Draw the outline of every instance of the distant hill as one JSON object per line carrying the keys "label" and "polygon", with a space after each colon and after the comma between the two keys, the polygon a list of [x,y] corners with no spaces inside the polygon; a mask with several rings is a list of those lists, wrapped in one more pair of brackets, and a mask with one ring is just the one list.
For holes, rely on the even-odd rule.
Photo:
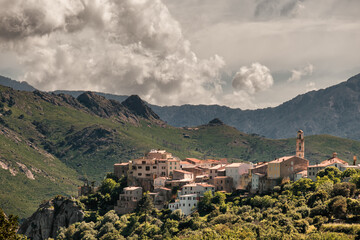
{"label": "distant hill", "polygon": [[16,90],[27,91],[32,91],[36,90],[35,88],[30,85],[26,82],[21,82],[14,80],[11,79],[0,75],[0,85],[1,85],[5,86],[10,87]]}
{"label": "distant hill", "polygon": [[[121,103],[113,100],[109,100],[92,92],[84,92],[76,98],[69,95],[49,93],[38,91],[29,92],[17,91],[7,87],[0,86],[0,207],[8,214],[16,214],[23,218],[29,216],[42,200],[50,198],[54,195],[75,195],[78,187],[84,179],[101,181],[106,173],[112,171],[114,163],[127,161],[141,156],[150,149],[164,149],[181,158],[189,157],[218,159],[227,157],[229,161],[268,161],[282,156],[295,154],[295,138],[276,140],[267,139],[256,135],[249,135],[223,123],[223,119],[215,119],[205,124],[190,128],[178,128],[167,125],[138,96],[131,96]],[[351,163],[352,155],[360,153],[360,142],[326,135],[310,136],[305,132],[306,150],[305,154],[312,164],[329,158],[334,151],[338,152],[339,157]],[[288,135],[296,136],[296,130]]]}
{"label": "distant hill", "polygon": [[[316,91],[312,91],[298,96],[274,108],[269,108],[253,110],[249,110],[233,109],[225,106],[213,105],[196,105],[166,106],[162,107],[153,105],[149,105],[162,119],[170,125],[178,127],[187,126],[195,126],[207,123],[212,119],[217,118],[221,119],[224,123],[234,127],[243,132],[250,133],[254,133],[271,138],[278,139],[292,137],[292,134],[298,129],[303,129],[308,135],[321,134],[328,134],[341,137],[360,140],[360,74],[352,77],[347,81],[334,86]],[[100,94],[108,99],[122,100],[127,96],[119,96],[108,94]]]}
{"label": "distant hill", "polygon": [[[276,107],[253,110],[249,110],[233,109],[225,106],[213,105],[198,105],[164,106],[164,107],[148,104],[159,117],[170,125],[175,127],[194,126],[204,124],[215,118],[219,118],[226,124],[232,126],[245,133],[255,133],[270,138],[278,139],[292,137],[292,133],[297,131],[297,129],[303,129],[308,135],[321,134],[328,134],[351,139],[360,140],[360,74],[352,77],[347,81],[328,88],[310,92],[298,96]],[[122,102],[129,96],[121,96],[103,93],[95,93],[106,98]],[[84,91],[57,91],[54,93],[63,93],[78,97]]]}

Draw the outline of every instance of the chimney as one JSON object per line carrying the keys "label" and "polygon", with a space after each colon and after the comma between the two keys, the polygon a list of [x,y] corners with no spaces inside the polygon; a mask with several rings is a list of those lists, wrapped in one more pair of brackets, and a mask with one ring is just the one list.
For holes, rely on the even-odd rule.
{"label": "chimney", "polygon": [[333,158],[336,158],[337,157],[337,153],[335,151],[333,154]]}
{"label": "chimney", "polygon": [[355,167],[357,159],[357,158],[354,154],[353,159],[353,164]]}

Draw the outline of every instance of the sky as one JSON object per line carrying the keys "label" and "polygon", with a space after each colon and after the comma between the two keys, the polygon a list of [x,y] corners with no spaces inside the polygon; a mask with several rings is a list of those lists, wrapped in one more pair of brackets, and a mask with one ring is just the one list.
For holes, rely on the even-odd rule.
{"label": "sky", "polygon": [[216,104],[245,109],[252,109],[276,106],[306,92],[328,87],[341,82],[360,72],[360,1],[355,0],[202,0],[45,0],[0,0],[0,75],[26,82],[43,91],[64,90],[89,90],[124,95],[136,94],[150,103],[159,105]]}

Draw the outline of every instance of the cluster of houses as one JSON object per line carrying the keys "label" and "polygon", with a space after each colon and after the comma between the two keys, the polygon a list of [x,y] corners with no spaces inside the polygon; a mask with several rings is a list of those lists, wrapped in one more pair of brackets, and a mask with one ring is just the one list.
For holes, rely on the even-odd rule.
{"label": "cluster of houses", "polygon": [[329,166],[334,166],[343,171],[349,168],[360,168],[356,163],[356,157],[354,157],[354,165],[351,166],[346,162],[338,158],[335,152],[331,158],[316,165],[309,165],[309,161],[305,159],[304,152],[305,148],[303,131],[299,130],[297,134],[296,145],[296,155],[292,156],[286,156],[267,162],[260,162],[256,164],[248,163],[228,163],[226,159],[218,160],[207,159],[203,160],[192,158],[187,158],[182,160],[163,150],[152,150],[144,155],[144,157],[130,161],[126,163],[118,163],[114,165],[114,174],[119,177],[126,176],[128,181],[128,185],[120,195],[115,210],[118,214],[123,214],[131,212],[136,208],[138,202],[142,197],[144,192],[148,192],[153,199],[155,207],[159,209],[168,208],[173,211],[179,209],[186,215],[190,214],[197,207],[199,200],[203,197],[205,192],[210,191],[212,192],[219,191],[230,193],[234,191],[243,191],[251,194],[264,193],[271,190],[285,179],[292,181],[307,177],[315,181],[317,172]]}

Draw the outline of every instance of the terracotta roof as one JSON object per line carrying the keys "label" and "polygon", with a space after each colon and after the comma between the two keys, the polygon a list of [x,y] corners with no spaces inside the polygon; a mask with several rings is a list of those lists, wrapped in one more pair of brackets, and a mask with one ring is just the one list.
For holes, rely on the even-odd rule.
{"label": "terracotta roof", "polygon": [[193,164],[187,161],[180,161],[180,164]]}
{"label": "terracotta roof", "polygon": [[204,183],[197,183],[197,184],[202,186],[205,187],[214,187],[215,189],[215,186],[210,184]]}
{"label": "terracotta roof", "polygon": [[278,163],[289,160],[290,159],[296,156],[285,156],[280,158],[279,158],[269,162],[270,163]]}
{"label": "terracotta roof", "polygon": [[298,172],[295,174],[300,174],[304,176],[305,175],[307,175],[307,170],[303,170],[303,171]]}
{"label": "terracotta roof", "polygon": [[220,164],[215,166],[214,166],[208,169],[212,170],[215,170],[223,168],[225,168],[225,164]]}
{"label": "terracotta roof", "polygon": [[128,163],[116,163],[113,165],[120,166],[125,166],[130,164]]}
{"label": "terracotta roof", "polygon": [[166,177],[158,177],[154,179],[165,179],[165,180],[169,178]]}
{"label": "terracotta roof", "polygon": [[258,164],[253,167],[254,169],[259,168],[265,166],[269,165],[267,164],[269,163],[260,163]]}
{"label": "terracotta roof", "polygon": [[137,187],[133,186],[134,187],[125,187],[124,190],[130,191],[139,189],[143,189],[141,187]]}
{"label": "terracotta roof", "polygon": [[187,171],[181,170],[173,170],[175,173],[175,171],[181,173],[188,174],[192,174],[192,173]]}
{"label": "terracotta roof", "polygon": [[254,175],[259,175],[257,176],[264,177],[265,175],[266,174],[258,173],[254,173]]}
{"label": "terracotta roof", "polygon": [[308,167],[326,167],[335,163],[343,164],[344,165],[348,165],[348,163],[347,162],[336,157],[334,157],[329,159],[328,159],[324,161],[319,164],[315,165],[311,165]]}
{"label": "terracotta roof", "polygon": [[195,162],[201,163],[203,161],[195,158],[186,158],[185,161],[188,160]]}
{"label": "terracotta roof", "polygon": [[226,176],[217,176],[214,178],[230,178],[232,177]]}

